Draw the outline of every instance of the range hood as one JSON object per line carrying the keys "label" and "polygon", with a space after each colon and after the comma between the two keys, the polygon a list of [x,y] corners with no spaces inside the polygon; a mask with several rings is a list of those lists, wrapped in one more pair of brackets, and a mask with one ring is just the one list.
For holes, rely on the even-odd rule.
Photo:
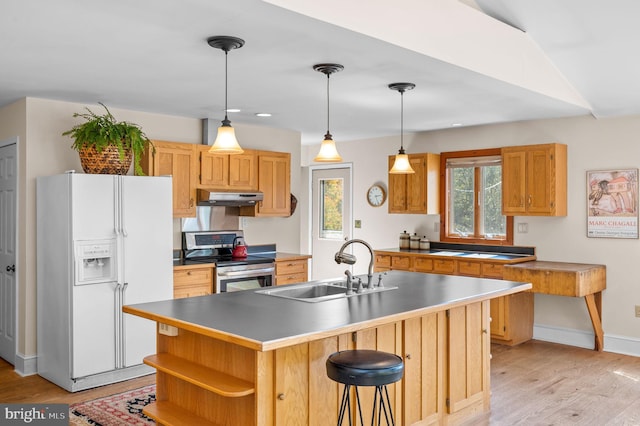
{"label": "range hood", "polygon": [[202,206],[253,206],[258,202],[263,200],[263,192],[220,192],[210,191],[203,189],[198,189],[197,205]]}

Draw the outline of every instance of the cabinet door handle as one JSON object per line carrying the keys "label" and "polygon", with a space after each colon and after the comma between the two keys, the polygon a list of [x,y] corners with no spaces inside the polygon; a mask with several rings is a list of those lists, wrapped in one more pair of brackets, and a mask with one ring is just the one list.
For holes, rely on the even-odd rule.
{"label": "cabinet door handle", "polygon": [[278,400],[284,400],[286,397],[284,393],[279,393],[277,396]]}
{"label": "cabinet door handle", "polygon": [[411,359],[411,354],[409,353],[407,353],[405,357],[407,358],[405,359]]}
{"label": "cabinet door handle", "polygon": [[532,197],[530,194],[528,197],[528,206],[531,206],[532,202]]}

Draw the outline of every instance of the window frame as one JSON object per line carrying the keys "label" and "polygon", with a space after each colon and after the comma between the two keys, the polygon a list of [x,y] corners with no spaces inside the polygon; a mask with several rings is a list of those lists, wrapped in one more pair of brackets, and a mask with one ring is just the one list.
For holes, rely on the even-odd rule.
{"label": "window frame", "polygon": [[[442,212],[440,216],[440,241],[445,242],[465,243],[491,245],[513,245],[514,233],[514,223],[513,216],[506,216],[506,239],[494,239],[471,237],[465,237],[449,235],[449,193],[446,164],[448,159],[457,158],[465,158],[495,156],[501,155],[501,148],[491,148],[489,149],[471,150],[448,152],[444,152],[440,154],[440,203]],[[474,208],[474,220],[476,224],[476,230],[478,224],[481,219],[481,215]],[[478,178],[479,172],[476,168],[475,172],[475,181],[477,186],[479,180]]]}

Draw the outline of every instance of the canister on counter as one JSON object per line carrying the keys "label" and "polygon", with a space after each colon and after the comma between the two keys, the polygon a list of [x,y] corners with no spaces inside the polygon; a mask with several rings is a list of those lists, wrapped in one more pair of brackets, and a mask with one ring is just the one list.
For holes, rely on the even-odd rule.
{"label": "canister on counter", "polygon": [[410,238],[410,246],[409,248],[413,250],[413,249],[417,250],[420,249],[420,238],[415,232]]}
{"label": "canister on counter", "polygon": [[410,236],[405,230],[404,232],[400,234],[399,241],[399,248],[402,249],[409,249],[410,247]]}
{"label": "canister on counter", "polygon": [[430,248],[430,241],[425,237],[427,236],[423,236],[420,240],[419,246],[420,250],[429,250]]}

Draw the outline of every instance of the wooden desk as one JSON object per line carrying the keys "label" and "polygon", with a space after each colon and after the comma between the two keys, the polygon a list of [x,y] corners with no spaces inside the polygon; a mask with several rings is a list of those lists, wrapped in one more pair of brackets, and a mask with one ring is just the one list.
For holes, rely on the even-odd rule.
{"label": "wooden desk", "polygon": [[507,280],[532,283],[532,292],[545,294],[576,297],[584,297],[591,320],[595,335],[595,350],[603,351],[604,338],[602,326],[602,292],[606,287],[606,265],[555,262],[543,261],[532,261],[504,266],[504,279]]}

